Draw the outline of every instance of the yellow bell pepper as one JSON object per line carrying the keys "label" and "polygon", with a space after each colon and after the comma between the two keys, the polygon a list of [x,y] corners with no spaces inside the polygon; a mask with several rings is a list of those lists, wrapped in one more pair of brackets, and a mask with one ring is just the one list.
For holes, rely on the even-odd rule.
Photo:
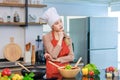
{"label": "yellow bell pepper", "polygon": [[88,75],[88,68],[82,68],[82,74],[84,75]]}
{"label": "yellow bell pepper", "polygon": [[19,75],[20,74],[15,74],[12,78],[12,80],[22,80],[23,76]]}

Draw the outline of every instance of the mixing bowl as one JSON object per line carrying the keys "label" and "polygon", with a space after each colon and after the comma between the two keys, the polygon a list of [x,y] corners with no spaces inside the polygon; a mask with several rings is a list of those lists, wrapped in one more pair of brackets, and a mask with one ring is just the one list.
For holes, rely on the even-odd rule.
{"label": "mixing bowl", "polygon": [[59,71],[61,75],[65,78],[75,78],[78,73],[80,72],[80,68],[78,67],[75,68],[70,70],[63,68],[58,68]]}

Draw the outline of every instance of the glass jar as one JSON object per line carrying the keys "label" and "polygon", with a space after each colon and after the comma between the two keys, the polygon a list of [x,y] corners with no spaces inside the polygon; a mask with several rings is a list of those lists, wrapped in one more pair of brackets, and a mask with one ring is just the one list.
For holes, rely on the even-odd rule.
{"label": "glass jar", "polygon": [[18,15],[17,10],[14,14],[14,22],[19,22],[20,21],[19,14]]}
{"label": "glass jar", "polygon": [[11,22],[11,17],[9,16],[7,16],[7,22]]}

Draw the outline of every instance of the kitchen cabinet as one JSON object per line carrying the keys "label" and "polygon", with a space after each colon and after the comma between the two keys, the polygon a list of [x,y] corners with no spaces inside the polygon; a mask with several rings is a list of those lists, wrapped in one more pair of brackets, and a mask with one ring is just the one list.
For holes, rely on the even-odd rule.
{"label": "kitchen cabinet", "polygon": [[[43,8],[47,7],[47,5],[41,4],[28,4],[28,0],[22,0],[25,2],[21,3],[0,3],[0,17],[3,17],[2,14],[5,15],[5,18],[6,18],[6,13],[7,14],[11,15],[12,14],[13,14],[15,10],[12,9],[16,9],[18,12],[20,9],[20,13],[22,16],[23,19],[24,17],[23,21],[19,22],[6,22],[6,21],[5,19],[5,22],[0,22],[1,31],[0,31],[1,33],[0,38],[3,38],[0,41],[0,43],[2,43],[0,47],[0,59],[4,59],[7,60],[4,57],[3,52],[4,46],[10,41],[8,41],[11,36],[15,38],[15,43],[18,43],[22,49],[23,53],[22,51],[22,56],[21,56],[23,59],[24,55],[24,47],[27,42],[27,41],[24,40],[28,39],[29,38],[25,35],[29,36],[29,35],[31,36],[29,37],[30,39],[34,39],[30,42],[34,41],[35,38],[32,37],[39,34],[37,32],[38,28],[43,28],[41,27],[37,27],[40,26],[44,25],[39,23],[40,22],[28,22],[28,8],[32,8],[33,9],[32,12],[35,12],[34,9],[38,9],[36,10],[39,11],[41,14],[43,10]],[[28,33],[28,32],[32,32],[33,33],[30,33],[34,35],[31,35]],[[43,30],[39,30],[39,33],[41,32]],[[32,25],[32,29],[30,29],[31,27]],[[35,31],[33,29],[34,27]],[[37,17],[39,17],[38,15]],[[2,12],[4,13],[1,13]]]}
{"label": "kitchen cabinet", "polygon": [[[17,8],[22,8],[25,10],[24,13],[25,16],[24,16],[25,20],[23,22],[13,22],[12,20],[11,22],[0,22],[0,26],[6,25],[5,26],[27,26],[27,25],[42,25],[42,23],[39,23],[39,22],[36,23],[35,21],[34,23],[30,23],[28,22],[28,9],[30,7],[30,8],[44,8],[44,7],[47,7],[47,5],[44,5],[44,4],[28,4],[28,0],[25,0],[25,2],[24,3],[0,3],[0,7],[14,7],[14,8],[17,7]],[[44,23],[43,24],[44,24]]]}
{"label": "kitchen cabinet", "polygon": [[97,67],[101,69],[104,69],[109,66],[113,66],[117,68],[118,66],[118,64],[117,59],[118,61],[117,54],[117,35],[118,21],[117,17],[87,17],[85,18],[71,19],[70,22],[70,35],[74,44],[74,47],[75,59],[78,59],[80,55],[81,56],[83,57],[83,60],[85,64],[90,63],[96,64]]}
{"label": "kitchen cabinet", "polygon": [[[25,3],[5,3],[7,2],[0,3],[0,7],[6,7],[6,9],[8,8],[12,9],[10,8],[19,8],[23,9],[25,13],[24,14],[26,13],[26,8],[27,8],[26,4],[26,0]],[[11,22],[4,21],[0,23],[0,26],[25,26],[27,22],[26,21],[28,20],[22,21],[20,20],[19,22],[15,22],[11,20],[10,21]],[[15,16],[10,16],[11,19]],[[21,20],[20,14],[19,17]],[[27,15],[23,16],[26,17],[26,16]],[[9,15],[4,15],[7,16]],[[10,13],[10,12],[9,11],[9,13]],[[19,11],[19,13],[20,13],[20,12]],[[3,20],[4,20],[4,19],[3,18]]]}
{"label": "kitchen cabinet", "polygon": [[23,7],[24,9],[25,5],[26,4],[18,3],[14,4],[16,3],[0,3],[0,6],[3,7],[3,6],[6,7]]}

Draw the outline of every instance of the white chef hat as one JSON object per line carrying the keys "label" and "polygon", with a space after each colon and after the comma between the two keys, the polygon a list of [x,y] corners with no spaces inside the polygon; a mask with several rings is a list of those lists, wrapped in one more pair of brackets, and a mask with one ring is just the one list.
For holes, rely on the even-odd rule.
{"label": "white chef hat", "polygon": [[52,27],[52,26],[56,21],[60,19],[60,17],[57,12],[55,8],[53,7],[50,8],[44,12],[43,16],[41,17],[46,20],[49,26]]}

